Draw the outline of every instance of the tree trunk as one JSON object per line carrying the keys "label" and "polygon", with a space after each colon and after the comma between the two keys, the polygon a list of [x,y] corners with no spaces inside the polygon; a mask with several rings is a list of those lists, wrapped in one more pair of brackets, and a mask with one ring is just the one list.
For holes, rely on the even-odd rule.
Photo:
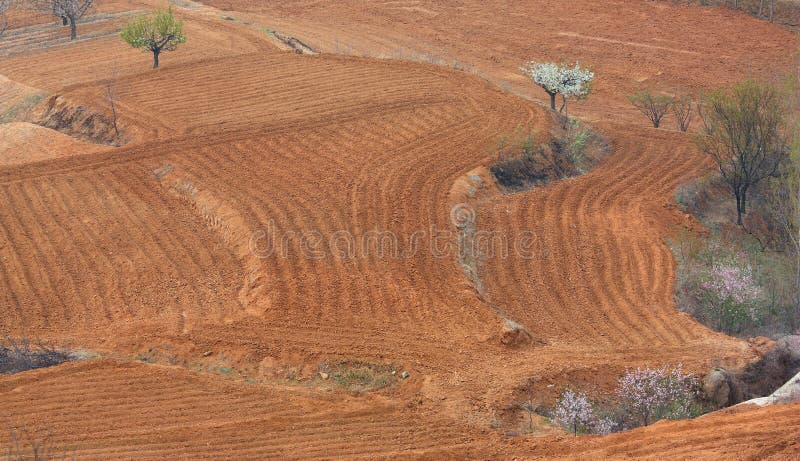
{"label": "tree trunk", "polygon": [[743,215],[747,213],[747,205],[746,201],[747,191],[747,186],[746,186],[742,188],[741,195],[741,211]]}
{"label": "tree trunk", "polygon": [[153,50],[154,60],[153,70],[159,67],[159,58],[160,50]]}
{"label": "tree trunk", "polygon": [[62,26],[67,26],[69,23],[68,18],[66,16],[62,16]]}
{"label": "tree trunk", "polygon": [[555,111],[556,109],[556,93],[548,93],[550,97],[550,101],[551,109]]}
{"label": "tree trunk", "polygon": [[[800,314],[800,250],[795,246],[795,264],[796,268],[795,279],[795,305],[796,311],[794,316],[793,321],[798,320],[798,314]],[[796,325],[792,325],[793,328]]]}
{"label": "tree trunk", "polygon": [[737,189],[735,189],[734,192],[736,198],[737,216],[737,224],[741,226],[742,224],[742,213],[743,215],[742,206],[742,200],[740,191]]}
{"label": "tree trunk", "polygon": [[775,0],[770,0],[770,18],[769,20],[771,23],[774,22],[774,8]]}
{"label": "tree trunk", "polygon": [[76,23],[76,19],[73,17],[69,17],[69,21],[71,29],[71,40],[75,40],[77,36]]}

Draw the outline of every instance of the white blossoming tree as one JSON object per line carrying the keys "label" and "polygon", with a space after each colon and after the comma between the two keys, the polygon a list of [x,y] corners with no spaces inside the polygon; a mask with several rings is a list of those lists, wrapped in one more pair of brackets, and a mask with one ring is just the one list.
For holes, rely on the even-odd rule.
{"label": "white blossoming tree", "polygon": [[571,64],[561,64],[531,61],[519,69],[528,76],[550,96],[550,105],[552,110],[556,110],[556,96],[561,94],[562,104],[558,112],[563,112],[566,107],[568,98],[583,99],[591,93],[591,83],[594,77],[594,73],[588,69],[580,67],[579,63]]}

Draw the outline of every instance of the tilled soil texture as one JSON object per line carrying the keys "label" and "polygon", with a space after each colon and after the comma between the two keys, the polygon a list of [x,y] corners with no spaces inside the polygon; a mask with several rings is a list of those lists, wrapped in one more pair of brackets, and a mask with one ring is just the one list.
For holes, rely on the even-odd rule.
{"label": "tilled soil texture", "polygon": [[[650,440],[675,440],[703,457],[783,455],[797,449],[790,407],[665,424],[606,438],[508,438],[503,435],[522,393],[534,377],[534,389],[548,405],[565,384],[606,392],[626,367],[682,363],[693,372],[745,363],[755,355],[747,343],[710,332],[676,310],[672,296],[675,265],[663,238],[686,218],[671,208],[674,187],[710,167],[685,134],[646,128],[623,96],[639,84],[681,85],[694,90],[787,68],[796,39],[784,30],[718,9],[680,8],[646,2],[573,2],[558,8],[549,2],[436,2],[338,3],[292,1],[262,9],[251,4],[179,2],[174,11],[186,21],[187,46],[162,57],[162,68],[152,72],[148,55],[130,49],[112,33],[129,11],[152,7],[146,3],[109,2],[92,26],[96,36],[73,44],[57,42],[37,24],[19,28],[0,65],[9,80],[109,116],[108,81],[112,78],[126,145],[115,148],[65,141],[62,154],[10,155],[0,171],[0,281],[0,334],[61,342],[111,355],[117,360],[75,364],[0,379],[0,399],[16,425],[51,428],[56,440],[83,458],[338,458],[411,456],[432,458],[658,456],[642,447]],[[610,139],[609,158],[588,175],[511,196],[461,194],[466,174],[491,162],[498,137],[526,127],[545,135],[552,121],[543,108],[480,78],[541,99],[515,68],[533,58],[591,62],[598,74],[596,95],[574,108]],[[350,394],[312,377],[321,361],[338,360],[393,364],[411,375],[377,392]],[[452,207],[462,202],[477,231],[494,233],[509,251],[482,255],[476,262],[478,281],[466,277],[456,252],[465,231]],[[279,51],[270,30],[296,37],[323,54],[311,56]],[[532,341],[508,344],[504,316],[529,330]],[[197,372],[219,356],[246,373]],[[36,127],[36,145],[48,146],[67,135],[54,132],[49,138]],[[123,363],[136,356],[186,367]],[[335,52],[401,58],[388,60],[331,55]],[[474,72],[459,72],[419,60],[473,68]],[[776,451],[753,451],[773,440],[783,441]],[[524,256],[513,246],[531,235]],[[729,429],[738,432],[737,440],[718,436]]]}

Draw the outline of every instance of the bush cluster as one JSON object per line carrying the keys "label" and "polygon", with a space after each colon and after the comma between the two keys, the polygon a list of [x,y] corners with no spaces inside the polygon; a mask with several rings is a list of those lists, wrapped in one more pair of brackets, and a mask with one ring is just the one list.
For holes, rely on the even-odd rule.
{"label": "bush cluster", "polygon": [[660,368],[652,369],[648,367],[629,370],[619,379],[615,403],[610,406],[597,404],[590,401],[586,394],[567,389],[561,394],[551,415],[552,421],[575,435],[583,433],[605,434],[647,425],[662,419],[680,419],[694,416],[700,413],[700,407],[697,400],[698,381],[691,375],[683,372],[680,363],[677,367],[671,368],[665,365]]}
{"label": "bush cluster", "polygon": [[514,192],[545,184],[557,180],[584,174],[601,158],[608,152],[608,146],[603,138],[586,125],[572,118],[565,129],[557,128],[549,142],[537,143],[534,133],[522,131],[501,138],[497,145],[496,161],[489,169],[503,188],[510,192]]}

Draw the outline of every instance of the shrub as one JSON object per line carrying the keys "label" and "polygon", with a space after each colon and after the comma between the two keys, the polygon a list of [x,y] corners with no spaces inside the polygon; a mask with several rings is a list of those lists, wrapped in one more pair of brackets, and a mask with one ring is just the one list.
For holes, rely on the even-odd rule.
{"label": "shrub", "polygon": [[585,393],[576,393],[570,390],[565,390],[558,400],[553,415],[553,421],[564,428],[573,432],[575,437],[579,430],[587,431],[594,419],[594,413],[592,407]]}
{"label": "shrub", "polygon": [[560,169],[549,156],[542,145],[535,145],[535,135],[531,133],[519,133],[501,138],[498,142],[498,159],[489,169],[501,185],[512,191],[519,190],[547,181],[548,177],[554,173],[553,169]]}
{"label": "shrub", "polygon": [[757,305],[764,292],[754,279],[753,272],[751,266],[739,258],[716,263],[708,270],[701,285],[705,293],[703,306],[707,313],[717,324],[719,330],[729,334],[741,331],[743,325],[749,321],[758,321],[760,317]]}
{"label": "shrub", "polygon": [[360,392],[378,389],[391,385],[397,382],[397,369],[394,365],[380,364],[358,361],[341,361],[343,362],[323,363],[320,367],[320,371],[328,374],[330,378],[338,385],[349,390]]}
{"label": "shrub", "polygon": [[6,13],[12,5],[12,0],[0,0],[0,37],[4,33],[7,27],[7,22]]}
{"label": "shrub", "polygon": [[6,450],[6,460],[11,461],[59,461],[74,460],[74,458],[68,458],[66,449],[55,446],[51,439],[51,434],[45,430],[33,432],[17,429],[10,427],[8,437],[8,446]]}
{"label": "shrub", "polygon": [[677,96],[675,96],[672,102],[671,109],[676,121],[677,127],[680,131],[687,132],[694,118],[694,99],[689,95],[679,91]]}
{"label": "shrub", "polygon": [[566,128],[557,127],[548,143],[535,143],[536,136],[529,132],[521,131],[509,136],[501,137],[497,147],[497,161],[489,168],[500,185],[509,191],[518,191],[549,182],[586,173],[599,159],[606,155],[609,147],[603,138],[586,125],[576,120],[571,120]]}
{"label": "shrub", "polygon": [[659,128],[662,119],[666,114],[672,105],[675,97],[668,95],[658,95],[646,90],[641,90],[627,97],[629,102],[649,119],[655,128]]}
{"label": "shrub", "polygon": [[555,407],[550,413],[551,421],[576,435],[582,433],[605,435],[615,432],[648,425],[661,419],[678,419],[694,417],[705,411],[698,393],[699,384],[693,375],[683,372],[682,364],[671,369],[667,364],[654,370],[648,367],[629,370],[619,379],[614,399],[600,403],[591,401],[586,394],[567,389],[557,399]]}
{"label": "shrub", "polygon": [[628,371],[619,381],[617,394],[620,400],[620,404],[626,415],[629,423],[635,426],[646,425],[664,418],[677,419],[691,416],[692,410],[696,395],[696,384],[692,375],[683,373],[681,364],[671,370],[666,365],[658,369],[640,368]]}
{"label": "shrub", "polygon": [[[687,232],[681,233],[669,243],[678,264],[676,290],[676,300],[680,309],[694,316],[698,321],[715,330],[742,337],[767,336],[775,338],[796,332],[800,324],[797,306],[798,290],[795,283],[796,267],[793,253],[764,246],[755,237],[740,231],[738,226],[730,224],[720,227],[713,226],[714,219],[724,219],[706,211],[709,206],[713,208],[725,192],[715,192],[716,197],[703,198],[699,204],[690,199],[690,210],[697,210],[697,214],[712,231],[705,236]],[[702,190],[694,197],[708,195]]]}

